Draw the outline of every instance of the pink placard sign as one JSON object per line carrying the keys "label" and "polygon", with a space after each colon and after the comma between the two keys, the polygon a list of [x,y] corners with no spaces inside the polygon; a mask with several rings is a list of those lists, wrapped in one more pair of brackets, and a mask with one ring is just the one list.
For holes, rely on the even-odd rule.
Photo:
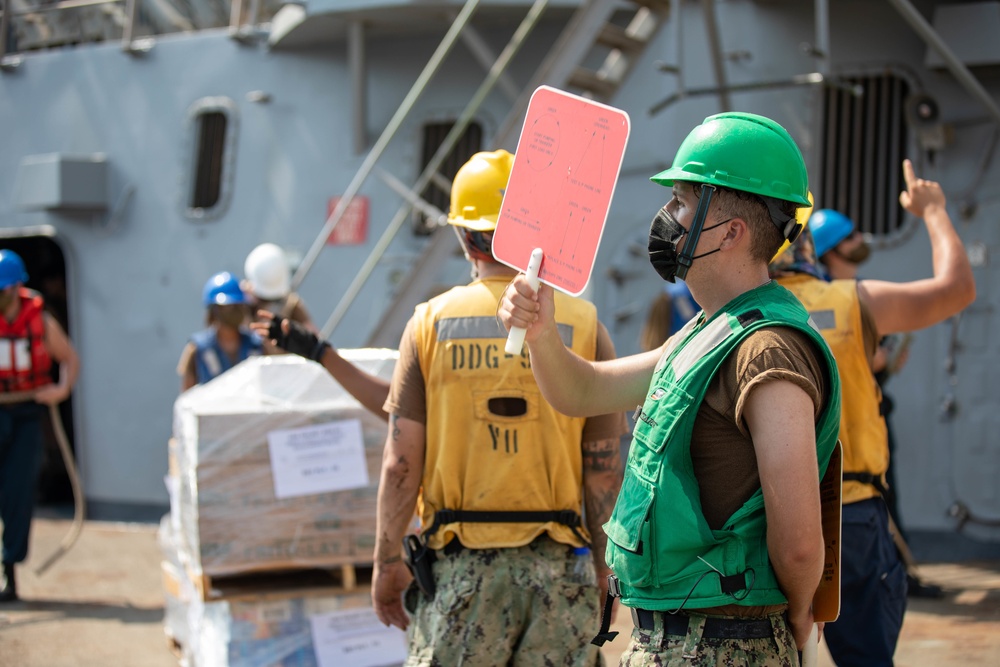
{"label": "pink placard sign", "polygon": [[621,110],[542,85],[534,92],[530,101],[493,239],[493,254],[497,260],[525,272],[533,249],[542,248],[543,256],[538,275],[539,280],[575,296],[583,292],[589,281],[618,176],[630,129],[629,116]]}

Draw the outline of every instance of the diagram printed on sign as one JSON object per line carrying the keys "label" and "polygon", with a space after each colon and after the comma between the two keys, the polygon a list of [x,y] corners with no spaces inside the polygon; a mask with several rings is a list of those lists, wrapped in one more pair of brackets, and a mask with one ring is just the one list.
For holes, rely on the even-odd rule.
{"label": "diagram printed on sign", "polygon": [[542,248],[543,257],[538,279],[572,294],[579,294],[586,287],[603,231],[628,136],[629,122],[625,112],[543,86],[533,96],[522,132],[494,239],[493,251],[498,260],[523,270],[533,248]]}

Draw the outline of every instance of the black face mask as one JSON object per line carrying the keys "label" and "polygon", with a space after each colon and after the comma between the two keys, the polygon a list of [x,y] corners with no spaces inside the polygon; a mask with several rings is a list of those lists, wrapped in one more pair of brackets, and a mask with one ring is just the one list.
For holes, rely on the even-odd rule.
{"label": "black face mask", "polygon": [[[651,224],[648,242],[649,261],[658,274],[666,281],[671,283],[675,282],[679,266],[678,255],[678,246],[682,238],[688,233],[665,208],[661,208],[654,218]],[[708,227],[704,227],[701,231],[707,231],[727,223],[732,219],[729,219]],[[717,252],[722,248],[717,249],[692,257],[692,261]]]}

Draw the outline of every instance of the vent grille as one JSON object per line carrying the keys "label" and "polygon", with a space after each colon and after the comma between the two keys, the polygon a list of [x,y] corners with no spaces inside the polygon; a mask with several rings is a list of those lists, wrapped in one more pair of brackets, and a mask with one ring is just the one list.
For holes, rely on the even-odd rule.
{"label": "vent grille", "polygon": [[911,88],[905,79],[891,73],[872,76],[842,77],[845,83],[862,87],[863,95],[855,96],[846,87],[829,87],[825,89],[821,173],[819,192],[814,191],[817,207],[834,209],[850,217],[861,231],[876,238],[896,236],[906,219],[897,198],[903,184],[901,165],[908,145],[908,128],[905,116],[905,101]]}
{"label": "vent grille", "polygon": [[[419,196],[426,201],[445,213],[450,210],[450,184],[459,169],[476,153],[482,150],[483,128],[475,122],[469,124],[448,155],[441,164],[437,175]],[[453,127],[453,122],[427,123],[423,130],[423,143],[420,172],[427,166]],[[427,220],[425,215],[415,211],[413,219],[415,233],[424,235],[432,233],[436,228],[436,223]]]}

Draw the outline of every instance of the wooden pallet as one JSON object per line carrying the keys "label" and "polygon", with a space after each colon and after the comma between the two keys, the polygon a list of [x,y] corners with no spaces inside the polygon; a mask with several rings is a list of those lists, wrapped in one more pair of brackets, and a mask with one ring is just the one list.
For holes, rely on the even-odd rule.
{"label": "wooden pallet", "polygon": [[329,568],[276,571],[267,571],[224,577],[188,572],[188,576],[202,601],[237,600],[259,600],[287,598],[290,594],[299,597],[307,597],[317,595],[332,595],[357,592],[367,588],[371,585],[372,564],[333,565]]}

